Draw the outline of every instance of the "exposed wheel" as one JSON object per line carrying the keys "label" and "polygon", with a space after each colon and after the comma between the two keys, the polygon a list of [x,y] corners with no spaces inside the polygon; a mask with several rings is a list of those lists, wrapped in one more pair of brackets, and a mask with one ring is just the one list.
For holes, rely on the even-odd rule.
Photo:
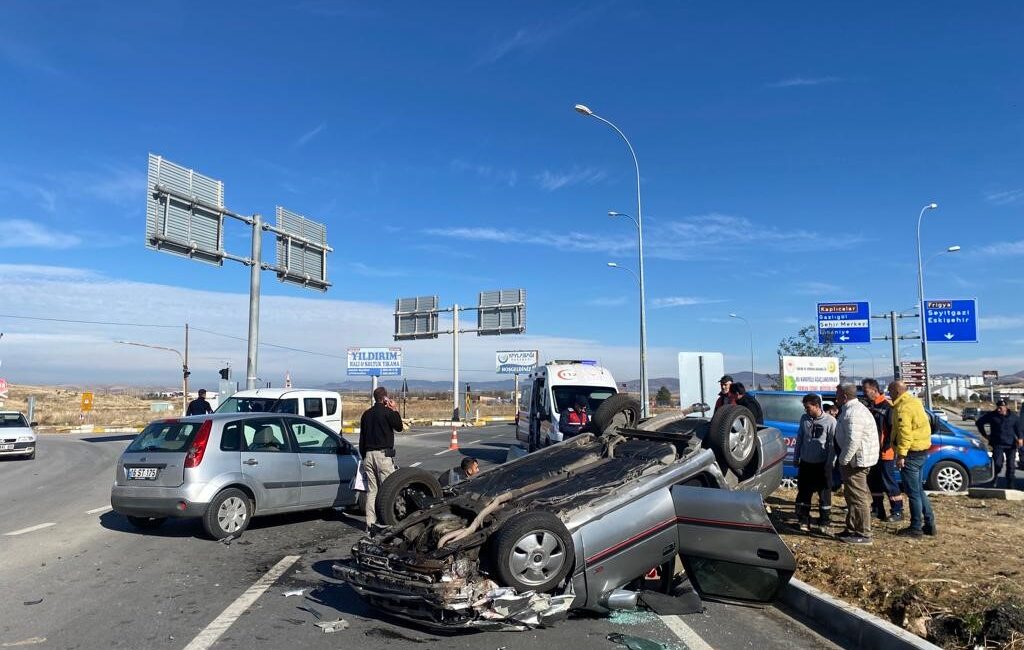
{"label": "exposed wheel", "polygon": [[640,418],[641,406],[639,400],[627,394],[618,393],[607,398],[598,406],[591,419],[592,430],[600,434],[612,432],[620,428],[631,428],[636,426]]}
{"label": "exposed wheel", "polygon": [[931,472],[927,484],[928,489],[943,492],[962,492],[968,489],[970,481],[967,471],[962,465],[953,461],[944,460],[936,463]]}
{"label": "exposed wheel", "polygon": [[397,470],[386,478],[377,493],[375,506],[378,521],[383,525],[392,526],[419,509],[427,502],[442,498],[442,488],[436,476],[425,470],[418,468],[405,467]]}
{"label": "exposed wheel", "polygon": [[215,539],[222,539],[229,536],[239,536],[247,527],[251,518],[253,507],[248,495],[236,488],[228,488],[217,494],[209,505],[203,517],[203,526],[207,533]]}
{"label": "exposed wheel", "polygon": [[145,517],[128,515],[127,518],[130,524],[136,528],[143,530],[150,530],[158,528],[164,524],[167,518],[165,517]]}
{"label": "exposed wheel", "polygon": [[515,588],[520,593],[531,590],[543,593],[552,590],[563,581],[573,565],[574,549],[572,538],[564,524],[553,514],[547,511],[537,510],[518,513],[507,520],[494,537],[494,566],[501,585]]}
{"label": "exposed wheel", "polygon": [[753,457],[757,438],[757,427],[753,414],[747,408],[736,405],[725,405],[717,410],[711,420],[708,431],[707,439],[717,458],[735,472],[741,473]]}

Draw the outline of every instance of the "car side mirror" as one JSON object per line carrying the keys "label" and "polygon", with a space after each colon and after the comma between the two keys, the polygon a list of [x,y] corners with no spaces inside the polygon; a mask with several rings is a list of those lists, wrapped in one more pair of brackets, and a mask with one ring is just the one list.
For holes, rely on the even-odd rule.
{"label": "car side mirror", "polygon": [[30,423],[30,427],[34,427],[33,428],[38,426],[38,422],[36,421],[34,421]]}

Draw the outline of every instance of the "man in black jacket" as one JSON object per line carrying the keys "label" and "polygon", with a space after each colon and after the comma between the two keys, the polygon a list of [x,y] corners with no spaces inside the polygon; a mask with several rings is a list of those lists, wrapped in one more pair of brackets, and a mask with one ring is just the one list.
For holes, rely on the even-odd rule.
{"label": "man in black jacket", "polygon": [[190,401],[187,407],[186,416],[201,415],[209,414],[213,412],[212,407],[206,399],[206,389],[199,389],[198,396],[195,400]]}
{"label": "man in black jacket", "polygon": [[366,488],[366,520],[367,532],[372,532],[372,527],[376,522],[376,495],[382,483],[396,468],[395,464],[394,433],[403,431],[403,423],[394,402],[389,398],[386,390],[382,385],[373,392],[374,405],[362,414],[360,422],[359,450],[363,460],[363,469]]}
{"label": "man in black jacket", "polygon": [[[1013,490],[1015,482],[1015,457],[1017,449],[1024,446],[1024,428],[1018,415],[1009,411],[1006,400],[997,400],[995,411],[991,411],[976,420],[977,428],[982,435],[987,438],[993,452],[994,472],[992,486],[995,487],[1005,459],[1007,488]],[[986,425],[989,429],[986,433]]]}

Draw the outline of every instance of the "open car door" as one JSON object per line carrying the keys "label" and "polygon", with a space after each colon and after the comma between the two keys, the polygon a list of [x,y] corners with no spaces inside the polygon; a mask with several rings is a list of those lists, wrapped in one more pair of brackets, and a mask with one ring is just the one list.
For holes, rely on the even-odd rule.
{"label": "open car door", "polygon": [[760,495],[752,492],[677,485],[672,488],[679,540],[679,551],[688,577],[702,598],[742,604],[769,603],[776,599],[795,571],[795,558],[773,527]]}

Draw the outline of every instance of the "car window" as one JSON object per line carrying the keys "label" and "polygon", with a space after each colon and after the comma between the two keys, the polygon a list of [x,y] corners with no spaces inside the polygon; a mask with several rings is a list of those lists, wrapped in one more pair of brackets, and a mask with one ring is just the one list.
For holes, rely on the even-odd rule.
{"label": "car window", "polygon": [[149,424],[133,441],[124,451],[129,452],[185,452],[188,448],[192,437],[203,423],[196,422],[158,421]]}
{"label": "car window", "polygon": [[312,398],[307,397],[303,399],[304,415],[310,418],[316,418],[323,417],[323,406],[321,398],[316,397]]}
{"label": "car window", "polygon": [[298,407],[298,401],[295,397],[290,399],[282,399],[278,401],[276,406],[273,412],[289,414],[299,414]]}
{"label": "car window", "polygon": [[242,429],[241,422],[231,422],[224,426],[221,437],[220,449],[223,451],[240,451],[242,447]]}
{"label": "car window", "polygon": [[702,591],[713,596],[735,600],[758,602],[768,602],[778,590],[781,579],[777,570],[766,567],[753,566],[728,561],[694,557],[687,568],[689,574],[691,570]]}
{"label": "car window", "polygon": [[19,413],[5,413],[0,415],[0,428],[28,427],[29,425],[23,416]]}
{"label": "car window", "polygon": [[257,398],[233,397],[229,398],[219,405],[215,412],[220,413],[250,413],[273,412],[278,400],[271,398]]}
{"label": "car window", "polygon": [[805,412],[801,401],[806,393],[797,393],[782,395],[757,393],[756,397],[762,408],[765,421],[788,422],[797,423]]}
{"label": "car window", "polygon": [[296,441],[300,453],[312,453],[337,454],[340,446],[349,446],[344,442],[339,440],[334,433],[315,423],[297,420],[290,420],[289,425]]}
{"label": "car window", "polygon": [[268,453],[289,452],[291,449],[281,421],[276,419],[254,419],[241,421],[243,439],[246,450],[252,452],[263,452]]}
{"label": "car window", "polygon": [[577,396],[581,395],[586,398],[588,406],[588,412],[592,414],[603,401],[615,393],[615,389],[606,387],[570,386],[557,386],[553,388],[555,404],[555,410],[560,413],[573,406]]}
{"label": "car window", "polygon": [[326,416],[334,415],[337,411],[337,405],[338,401],[337,398],[326,398]]}

